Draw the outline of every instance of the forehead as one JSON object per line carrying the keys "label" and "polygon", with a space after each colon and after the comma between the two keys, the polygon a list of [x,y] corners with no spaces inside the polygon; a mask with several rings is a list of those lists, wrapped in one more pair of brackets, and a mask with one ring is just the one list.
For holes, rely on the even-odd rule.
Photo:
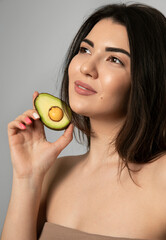
{"label": "forehead", "polygon": [[105,18],[107,19],[103,19],[96,23],[96,24],[91,30],[86,37],[87,38],[95,43],[94,44],[94,45],[98,45],[102,44],[104,48],[105,47],[109,46],[112,47],[121,47],[129,51],[129,43],[128,36],[127,32],[126,27],[120,24],[115,22],[110,18]]}

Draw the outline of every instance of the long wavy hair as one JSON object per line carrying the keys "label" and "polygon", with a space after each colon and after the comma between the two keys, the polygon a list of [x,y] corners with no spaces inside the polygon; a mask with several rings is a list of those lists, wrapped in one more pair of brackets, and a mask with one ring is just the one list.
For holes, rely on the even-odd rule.
{"label": "long wavy hair", "polygon": [[[78,53],[80,44],[96,23],[102,19],[106,18],[110,18],[116,22],[126,27],[129,41],[131,57],[131,77],[132,81],[127,113],[125,122],[118,133],[114,142],[116,150],[123,161],[124,167],[126,166],[130,174],[130,170],[128,163],[144,164],[155,160],[165,152],[166,148],[166,18],[161,12],[154,8],[143,4],[110,4],[98,8],[83,24],[77,33],[69,48],[63,68],[64,74],[61,89],[61,98],[69,105],[68,84],[69,86],[68,71],[69,65],[73,57]],[[87,150],[90,146],[90,138],[92,134],[89,117],[79,115],[72,111],[72,120],[79,133],[79,138],[83,137],[87,137]]]}

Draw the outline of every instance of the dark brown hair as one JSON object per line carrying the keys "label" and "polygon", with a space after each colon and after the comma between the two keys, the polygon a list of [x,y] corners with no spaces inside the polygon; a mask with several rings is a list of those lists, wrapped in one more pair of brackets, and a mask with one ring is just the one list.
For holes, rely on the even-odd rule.
{"label": "dark brown hair", "polygon": [[[68,67],[73,57],[78,53],[80,44],[81,42],[97,22],[104,18],[111,18],[116,22],[126,27],[129,39],[131,58],[131,79],[132,77],[131,89],[126,119],[115,140],[115,144],[116,150],[123,161],[125,166],[129,169],[128,162],[142,164],[147,163],[159,156],[166,150],[166,19],[164,15],[155,8],[142,4],[133,4],[129,5],[125,4],[112,4],[110,5],[102,6],[93,13],[83,24],[76,35],[69,49],[64,66],[64,73],[61,91],[61,97],[65,102],[69,104],[68,89]],[[91,135],[90,122],[88,117],[79,115],[72,111],[74,124],[78,129],[80,138],[82,132],[82,137],[86,136],[88,141],[87,149],[90,147],[90,137]]]}

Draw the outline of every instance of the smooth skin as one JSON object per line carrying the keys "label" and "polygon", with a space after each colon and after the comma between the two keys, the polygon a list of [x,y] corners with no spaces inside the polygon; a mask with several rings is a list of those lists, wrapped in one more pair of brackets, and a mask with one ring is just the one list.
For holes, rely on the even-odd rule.
{"label": "smooth skin", "polygon": [[[86,37],[94,43],[94,48],[84,42],[79,46],[84,48],[72,60],[69,67],[69,98],[71,107],[76,113],[89,116],[92,128],[96,135],[96,138],[91,137],[91,144],[90,149],[86,154],[77,156],[69,156],[58,158],[59,153],[72,141],[73,125],[69,126],[62,137],[52,144],[46,141],[43,126],[39,120],[32,117],[35,110],[28,111],[9,124],[9,140],[13,169],[13,184],[11,198],[1,240],[36,240],[37,231],[40,232],[45,221],[90,233],[117,237],[136,238],[153,240],[160,239],[165,239],[166,233],[166,161],[165,155],[153,163],[143,165],[129,164],[134,169],[142,168],[140,172],[131,174],[140,187],[134,184],[131,179],[126,168],[123,171],[119,182],[117,176],[119,157],[113,146],[108,144],[115,137],[125,118],[127,103],[131,85],[130,70],[130,58],[122,53],[106,52],[104,47],[115,47],[122,48],[130,52],[126,28],[108,19],[104,19],[97,23]],[[89,96],[78,95],[73,88],[75,80],[86,82],[96,90],[97,94]],[[26,123],[26,117],[31,118],[32,122]],[[21,128],[20,123],[24,123],[27,129]],[[34,98],[39,94],[34,93]]]}
{"label": "smooth skin", "polygon": [[[98,138],[91,138],[91,146],[89,154],[89,163],[94,164],[94,167],[101,164],[104,160],[110,162],[110,154],[115,150],[114,146],[110,146],[109,142],[114,138],[124,122],[126,113],[128,100],[130,92],[131,81],[130,58],[128,55],[120,52],[105,51],[107,47],[114,47],[123,49],[129,53],[130,51],[126,28],[119,24],[112,23],[112,20],[108,19],[103,19],[97,23],[85,38],[93,42],[93,47],[88,43],[83,41],[80,45],[80,50],[77,55],[75,55],[70,64],[69,69],[69,100],[71,108],[77,113],[89,117],[92,129]],[[77,79],[92,86],[97,93],[93,95],[87,96],[80,95],[74,91],[74,83]],[[116,153],[111,160],[114,159],[117,163],[118,156]]]}
{"label": "smooth skin", "polygon": [[[48,222],[54,223],[76,229],[86,232],[91,233],[116,237],[147,239],[153,240],[166,238],[166,173],[166,157],[165,155],[153,163],[140,165],[134,164],[129,164],[130,169],[137,170],[141,168],[140,172],[132,173],[132,177],[139,187],[132,181],[126,167],[122,172],[120,182],[118,178],[118,161],[121,160],[118,154],[115,150],[114,144],[110,145],[110,141],[115,137],[122,125],[125,119],[127,105],[130,92],[131,80],[130,57],[122,52],[105,51],[105,47],[111,47],[123,49],[129,53],[130,51],[127,32],[125,27],[112,21],[111,19],[103,19],[97,23],[85,38],[93,42],[93,45],[83,41],[80,45],[80,51],[75,55],[70,64],[69,69],[69,99],[71,108],[77,113],[89,117],[92,130],[95,132],[96,137],[91,137],[90,142],[91,142],[90,149],[85,155],[68,157],[64,166],[59,169],[53,185],[49,195],[46,214]],[[78,80],[87,83],[95,89],[97,93],[89,96],[79,95],[75,90],[74,83]]]}
{"label": "smooth skin", "polygon": [[[33,240],[37,239],[36,230],[37,219],[41,197],[41,191],[44,178],[48,170],[55,162],[60,152],[72,141],[73,127],[71,123],[62,136],[56,141],[52,143],[48,142],[46,139],[43,125],[38,117],[35,109],[27,111],[18,117],[8,125],[8,131],[9,143],[11,154],[11,159],[13,167],[13,181],[12,192],[8,210],[2,234],[1,240],[29,240],[29,239]],[[33,100],[38,96],[38,92],[35,92],[33,96]]]}

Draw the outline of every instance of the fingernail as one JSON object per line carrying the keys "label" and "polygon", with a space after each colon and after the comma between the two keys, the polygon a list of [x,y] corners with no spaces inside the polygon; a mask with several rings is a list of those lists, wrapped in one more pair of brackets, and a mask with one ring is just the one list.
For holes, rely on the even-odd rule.
{"label": "fingernail", "polygon": [[23,124],[21,123],[19,124],[22,129],[26,129],[26,126]]}
{"label": "fingernail", "polygon": [[36,119],[39,119],[40,117],[37,113],[33,113],[33,117]]}
{"label": "fingernail", "polygon": [[25,120],[27,124],[31,124],[32,122],[30,118],[28,117],[26,117]]}

